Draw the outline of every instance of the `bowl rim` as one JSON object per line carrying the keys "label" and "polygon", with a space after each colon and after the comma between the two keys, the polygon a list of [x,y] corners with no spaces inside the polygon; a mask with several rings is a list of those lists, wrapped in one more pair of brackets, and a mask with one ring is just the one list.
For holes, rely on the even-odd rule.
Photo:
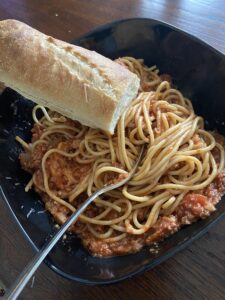
{"label": "bowl rim", "polygon": [[[143,266],[133,271],[126,275],[124,275],[115,279],[99,280],[93,280],[83,279],[79,277],[69,274],[56,267],[49,257],[47,256],[44,261],[47,266],[57,274],[60,275],[66,279],[72,280],[82,284],[91,286],[98,285],[100,286],[105,285],[115,284],[138,275],[140,275],[144,272],[151,269],[157,265],[165,261],[188,246],[194,241],[198,239],[208,231],[214,224],[218,222],[225,217],[225,210],[217,218],[213,220],[202,229],[193,236],[167,251],[167,253],[160,257],[156,258],[151,262],[147,263]],[[152,18],[146,18],[136,17],[134,18],[130,18],[118,19],[96,27],[92,30],[71,41],[72,44],[79,44],[82,40],[87,38],[94,34],[114,27],[120,24],[135,21],[142,22],[140,21],[145,21],[150,23],[154,23],[154,22],[169,28],[186,36],[192,40],[197,42],[203,45],[218,55],[225,60],[225,55],[219,50],[215,48],[207,42],[201,39],[196,36],[189,33],[167,22],[159,20]],[[40,251],[39,250],[20,222],[16,214],[11,206],[3,189],[0,184],[0,198],[3,199],[11,214],[25,238],[36,252]]]}

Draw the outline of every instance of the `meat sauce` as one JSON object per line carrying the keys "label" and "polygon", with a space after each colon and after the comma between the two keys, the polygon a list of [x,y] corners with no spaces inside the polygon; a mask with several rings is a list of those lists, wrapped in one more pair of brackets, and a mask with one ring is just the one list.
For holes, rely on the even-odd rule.
{"label": "meat sauce", "polygon": [[[187,194],[173,213],[168,216],[160,216],[155,224],[145,233],[141,235],[128,235],[120,241],[110,243],[104,240],[95,237],[87,230],[87,225],[79,221],[71,227],[71,231],[79,235],[84,245],[93,255],[100,256],[108,256],[123,255],[139,251],[142,247],[164,239],[178,231],[182,226],[193,223],[199,219],[203,219],[209,216],[215,210],[215,206],[219,201],[225,192],[225,170],[220,173],[208,187],[203,190]],[[66,158],[56,153],[51,155],[47,161],[46,170],[50,178],[49,183],[51,190],[57,195],[63,198],[63,191],[70,191],[74,185],[80,181],[92,168],[92,164],[78,164],[75,160]],[[69,209],[52,200],[47,194],[43,192],[43,176],[41,170],[41,160],[43,156],[51,147],[45,144],[38,144],[32,153],[27,152],[20,154],[20,161],[23,168],[36,176],[35,189],[42,197],[46,208],[53,216],[56,222],[60,224],[64,223],[71,213]],[[58,143],[57,148],[72,151],[77,147],[79,141],[69,140]],[[93,204],[86,209],[85,214],[89,217],[94,217],[103,211],[102,209]],[[43,130],[36,124],[33,129],[33,141],[37,140],[40,136]],[[86,196],[84,193],[74,204],[77,208],[85,200]],[[221,145],[225,146],[224,138],[217,134],[214,134],[216,139]],[[146,214],[146,208],[139,212],[140,221]],[[103,226],[95,226],[99,231],[104,230]],[[218,154],[215,149],[214,158],[218,160]],[[114,177],[110,175],[108,179],[114,181]]]}

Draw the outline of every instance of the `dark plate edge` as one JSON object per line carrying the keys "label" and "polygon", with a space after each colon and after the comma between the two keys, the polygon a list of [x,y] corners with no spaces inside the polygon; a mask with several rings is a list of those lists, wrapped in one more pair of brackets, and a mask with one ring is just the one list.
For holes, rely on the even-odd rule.
{"label": "dark plate edge", "polygon": [[207,41],[203,40],[195,35],[189,33],[181,29],[176,26],[164,21],[159,20],[152,18],[148,18],[134,17],[136,18],[132,18],[118,19],[113,21],[99,26],[85,34],[77,38],[76,38],[69,43],[73,44],[77,44],[79,45],[81,40],[88,38],[92,35],[103,30],[105,30],[111,28],[115,25],[122,23],[125,23],[131,21],[144,21],[157,22],[158,24],[166,26],[184,35],[189,37],[190,39],[199,43],[205,46],[213,52],[217,54],[221,57],[225,58],[225,53],[215,48],[210,44]]}

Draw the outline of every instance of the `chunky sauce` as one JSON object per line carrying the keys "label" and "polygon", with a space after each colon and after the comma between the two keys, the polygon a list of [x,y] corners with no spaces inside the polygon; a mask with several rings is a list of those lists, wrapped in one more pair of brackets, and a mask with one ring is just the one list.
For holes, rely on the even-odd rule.
{"label": "chunky sauce", "polygon": [[[141,235],[128,235],[120,241],[110,243],[105,240],[98,239],[91,234],[87,229],[86,224],[79,221],[71,228],[71,231],[79,235],[84,245],[93,255],[102,256],[108,256],[123,255],[129,253],[136,252],[146,245],[162,240],[178,231],[182,226],[193,223],[199,219],[203,219],[209,216],[215,210],[215,206],[219,201],[225,192],[225,170],[220,173],[208,187],[203,190],[187,194],[182,201],[173,214],[166,216],[161,216],[152,228],[148,232]],[[53,154],[47,159],[46,170],[50,178],[49,185],[52,191],[57,195],[63,198],[63,191],[67,192],[71,190],[74,185],[82,180],[86,174],[92,170],[92,164],[80,164],[70,159],[68,159],[57,154]],[[64,223],[70,214],[69,209],[57,203],[49,198],[47,194],[43,192],[43,176],[41,170],[41,159],[48,149],[46,144],[38,144],[32,154],[28,152],[20,154],[21,164],[23,168],[31,173],[35,173],[35,190],[41,195],[47,209],[53,216],[56,221],[61,224]],[[69,140],[56,143],[58,148],[62,150],[73,151],[79,141]],[[100,213],[102,209],[91,204],[85,212],[86,216],[93,217]],[[42,133],[42,129],[36,124],[33,129],[33,142],[39,138]],[[224,138],[215,133],[215,138],[219,141],[221,145],[225,146]],[[74,205],[79,206],[85,199],[86,195],[83,195]],[[215,151],[214,156],[217,161],[218,154]],[[139,212],[145,215],[145,210]],[[109,179],[114,180],[114,178]]]}

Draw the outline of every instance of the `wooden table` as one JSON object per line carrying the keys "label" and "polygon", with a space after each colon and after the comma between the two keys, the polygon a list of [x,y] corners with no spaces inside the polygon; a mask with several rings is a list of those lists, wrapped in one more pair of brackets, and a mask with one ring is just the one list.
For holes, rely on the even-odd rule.
{"label": "wooden table", "polygon": [[[191,1],[187,0],[152,0],[89,0],[0,0],[0,19],[13,18],[23,21],[48,34],[64,40],[69,41],[98,26],[116,19],[132,17],[147,17],[166,21],[206,41],[219,50],[225,53],[225,1],[221,0],[212,1],[208,0]],[[150,271],[135,278],[122,283],[106,287],[89,287],[65,280],[54,273],[44,265],[40,268],[33,279],[26,288],[20,299],[109,299],[195,299],[225,299],[225,219],[212,229],[202,238],[174,257]],[[34,254],[30,246],[25,240],[4,205],[3,201],[0,201],[0,283],[8,287]]]}

